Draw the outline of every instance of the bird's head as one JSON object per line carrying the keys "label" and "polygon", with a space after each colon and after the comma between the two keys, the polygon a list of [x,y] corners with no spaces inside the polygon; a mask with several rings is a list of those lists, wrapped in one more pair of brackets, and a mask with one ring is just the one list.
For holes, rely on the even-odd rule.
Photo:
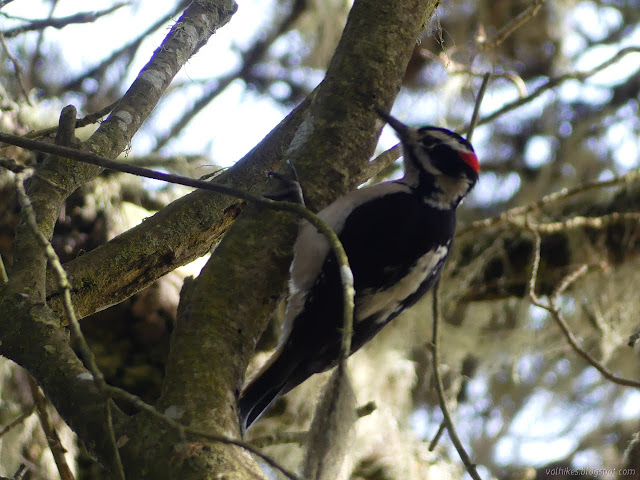
{"label": "bird's head", "polygon": [[395,118],[379,109],[375,111],[394,129],[402,144],[403,149],[405,176],[403,182],[420,191],[425,197],[425,201],[438,208],[449,208],[457,206],[477,182],[480,168],[477,157],[471,144],[465,139],[456,133],[444,128],[429,126],[417,128],[409,127]]}

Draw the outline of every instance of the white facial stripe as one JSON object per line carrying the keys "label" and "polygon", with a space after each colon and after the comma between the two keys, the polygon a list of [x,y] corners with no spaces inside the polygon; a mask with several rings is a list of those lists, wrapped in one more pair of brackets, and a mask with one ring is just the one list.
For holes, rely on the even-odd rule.
{"label": "white facial stripe", "polygon": [[436,138],[456,151],[460,151],[468,153],[473,153],[467,146],[462,143],[458,141],[458,139],[446,133],[439,130],[429,130],[428,134],[433,137]]}
{"label": "white facial stripe", "polygon": [[444,175],[436,176],[435,182],[439,189],[440,190],[430,198],[425,198],[425,203],[426,203],[435,208],[442,209],[449,209],[453,205],[457,205],[460,200],[470,190],[470,181],[465,177],[457,179]]}

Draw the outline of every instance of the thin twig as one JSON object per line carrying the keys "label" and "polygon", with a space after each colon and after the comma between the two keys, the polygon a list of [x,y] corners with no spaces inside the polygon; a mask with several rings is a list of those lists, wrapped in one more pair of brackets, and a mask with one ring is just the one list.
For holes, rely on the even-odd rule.
{"label": "thin twig", "polygon": [[[72,159],[114,170],[163,181],[212,191],[233,196],[264,205],[271,209],[293,213],[306,219],[326,237],[336,257],[340,270],[343,283],[344,313],[344,323],[347,334],[343,336],[342,348],[350,350],[351,334],[353,319],[353,278],[344,249],[338,237],[328,224],[302,205],[289,202],[273,201],[238,189],[177,175],[167,174],[128,164],[113,161],[95,154],[12,135],[0,133],[0,141],[39,151]],[[293,480],[298,480],[297,476],[283,467],[248,443],[184,426],[157,411],[137,397],[123,390],[107,385],[97,365],[95,359],[82,334],[71,303],[70,288],[66,275],[50,244],[36,228],[36,235],[48,254],[52,252],[55,258],[48,257],[53,268],[58,275],[64,303],[73,337],[77,339],[80,352],[86,362],[98,388],[106,398],[117,398],[131,403],[142,410],[147,411],[179,431],[190,435],[203,437],[213,441],[239,446],[251,452]],[[28,171],[24,170],[15,175],[20,178],[19,197],[23,209],[33,212],[22,184],[22,177]],[[31,220],[35,226],[35,217]]]}
{"label": "thin twig", "polygon": [[432,342],[431,346],[432,352],[432,359],[434,380],[444,423],[447,429],[449,436],[465,467],[470,476],[475,480],[481,480],[475,465],[471,460],[458,436],[447,406],[444,388],[439,371],[439,328],[440,314],[438,293],[439,289],[439,279],[433,288],[432,314],[433,318],[432,323]]}
{"label": "thin twig", "polygon": [[[35,47],[31,56],[29,64],[29,71],[32,78],[37,75],[38,67],[39,62],[42,60],[42,46],[44,39],[44,29],[38,31]],[[46,19],[52,19],[55,9],[58,4],[58,0],[54,0],[50,2],[48,14]]]}
{"label": "thin twig", "polygon": [[592,217],[576,216],[563,221],[542,223],[533,223],[528,221],[526,225],[520,221],[513,218],[509,218],[505,221],[508,225],[527,230],[534,230],[540,233],[548,234],[580,228],[601,229],[607,226],[614,224],[633,221],[640,222],[640,213],[632,212],[615,212],[597,217]]}
{"label": "thin twig", "polygon": [[19,416],[4,427],[0,429],[0,438],[14,428],[20,424],[30,416],[32,415],[35,409],[35,404],[32,404],[29,409],[25,411]]}
{"label": "thin twig", "polygon": [[251,444],[258,448],[263,448],[269,446],[276,445],[291,444],[295,443],[301,446],[303,446],[307,440],[308,436],[308,431],[284,432],[276,431],[275,433],[254,438],[251,439]]}
{"label": "thin twig", "polygon": [[0,43],[7,57],[12,63],[14,67],[15,72],[19,87],[28,105],[32,107],[27,90],[24,83],[23,68],[19,61],[11,52],[5,40],[4,34],[0,30]]}
{"label": "thin twig", "polygon": [[[128,56],[130,61],[135,55],[143,41],[153,33],[159,29],[190,4],[191,0],[180,0],[172,10],[152,24],[145,30],[140,32],[138,36],[128,43],[114,51],[106,58],[102,60],[99,64],[92,67],[59,87],[59,91],[66,91],[79,89],[84,79],[92,77],[99,77],[100,74],[106,71],[109,66],[114,64],[119,58]],[[130,65],[128,62],[126,68]]]}
{"label": "thin twig", "polygon": [[[89,114],[82,118],[76,120],[75,128],[81,128],[90,124],[95,123],[110,113],[117,106],[120,101],[120,98],[100,110],[96,112]],[[40,130],[31,131],[24,135],[25,138],[34,139],[54,134],[58,131],[58,125]]]}
{"label": "thin twig", "polygon": [[499,215],[474,222],[458,232],[458,236],[462,236],[475,231],[492,227],[504,222],[512,222],[515,218],[537,210],[556,202],[566,200],[572,197],[597,189],[602,189],[616,186],[640,179],[640,169],[635,169],[623,175],[604,181],[597,181],[589,182],[571,189],[565,188],[547,195],[538,200],[527,205],[515,207],[506,211]]}
{"label": "thin twig", "polygon": [[[419,54],[423,57],[429,60],[436,61],[442,64],[443,68],[453,75],[460,75],[464,74],[474,77],[483,77],[487,73],[482,73],[466,64],[459,62],[457,62],[448,56],[446,58],[440,55],[436,55],[427,50],[422,49]],[[507,72],[495,71],[490,74],[495,78],[504,78],[514,85],[518,92],[520,97],[525,97],[527,93],[526,85],[523,79],[517,74],[513,72]]]}
{"label": "thin twig", "polygon": [[18,468],[18,469],[15,474],[11,477],[11,480],[21,480],[26,474],[28,470],[25,464],[21,463]]}
{"label": "thin twig", "polygon": [[277,27],[258,40],[249,48],[241,54],[240,66],[235,70],[208,83],[199,97],[192,103],[192,107],[186,111],[182,112],[181,116],[172,124],[167,134],[157,138],[157,142],[154,148],[155,153],[168,144],[171,139],[176,138],[181,131],[206,107],[233,82],[239,79],[246,80],[254,68],[256,63],[260,61],[273,43],[278,38],[293,24],[303,10],[299,8],[293,7],[289,14],[280,21]]}
{"label": "thin twig", "polygon": [[[440,313],[438,307],[438,296],[439,278],[434,286],[433,295],[433,319],[432,358],[434,373],[436,384],[440,382],[438,393],[441,407],[445,419],[441,424],[436,434],[430,443],[429,450],[432,451],[436,446],[445,428],[446,427],[455,446],[462,460],[470,474],[474,479],[474,473],[478,475],[460,441],[455,431],[455,427],[449,415],[444,396],[444,392],[439,375],[438,340],[438,325]],[[471,141],[478,117],[480,109],[488,84],[490,77],[490,73],[486,72],[484,75],[476,100],[473,113],[467,131],[467,140]]]}
{"label": "thin twig", "polygon": [[488,84],[491,74],[488,72],[483,75],[482,83],[479,90],[477,95],[471,120],[467,129],[466,137],[467,141],[471,142],[474,130],[477,124],[480,109]]}
{"label": "thin twig", "polygon": [[439,427],[437,431],[429,445],[428,449],[429,451],[433,451],[437,445],[440,439],[446,428],[445,421],[441,422]]}
{"label": "thin twig", "polygon": [[380,154],[366,165],[365,170],[361,173],[361,178],[365,181],[370,179],[392,164],[402,156],[402,148],[400,142],[389,149]]}
{"label": "thin twig", "polygon": [[574,282],[588,271],[588,266],[583,265],[563,279],[554,293],[549,300],[549,303],[542,302],[535,292],[536,282],[540,263],[541,251],[541,238],[539,232],[532,230],[535,242],[534,254],[529,282],[528,294],[532,304],[541,308],[549,312],[554,320],[559,326],[572,349],[592,366],[598,370],[606,379],[616,384],[636,388],[640,388],[640,382],[617,376],[585,350],[573,334],[570,328],[566,322],[557,303],[558,296],[563,292]]}
{"label": "thin twig", "polygon": [[[296,443],[303,446],[306,441],[308,436],[308,431],[297,431],[293,432],[279,432],[250,439],[251,444],[259,448],[263,448],[268,446],[292,443]],[[377,407],[374,401],[370,401],[356,409],[356,414],[359,419],[369,415],[375,411]]]}
{"label": "thin twig", "polygon": [[0,255],[0,285],[4,284],[8,282],[8,277],[4,263],[1,253]]}
{"label": "thin twig", "polygon": [[113,423],[112,412],[112,403],[110,399],[107,399],[104,404],[105,412],[105,424],[109,436],[109,440],[111,444],[115,447],[116,453],[114,456],[115,470],[119,480],[126,480],[124,469],[119,452],[116,439],[115,434]]}
{"label": "thin twig", "polygon": [[498,32],[493,40],[489,41],[479,41],[477,44],[479,49],[482,51],[493,49],[502,43],[514,32],[537,14],[545,0],[533,0],[530,6],[514,18]]}
{"label": "thin twig", "polygon": [[302,205],[290,202],[275,201],[234,188],[178,175],[159,172],[150,169],[121,162],[117,162],[95,154],[67,147],[42,142],[0,132],[0,142],[8,143],[32,150],[36,150],[98,166],[109,169],[144,177],[181,185],[208,190],[232,196],[264,205],[271,209],[293,213],[307,220],[326,237],[330,246],[336,257],[343,287],[343,300],[344,304],[343,321],[344,334],[342,338],[341,351],[341,358],[346,358],[350,352],[351,339],[353,328],[353,300],[355,292],[353,288],[353,277],[346,254],[339,239],[329,225],[308,209]]}
{"label": "thin twig", "polygon": [[[51,267],[56,274],[59,286],[63,294],[63,303],[71,333],[72,338],[78,349],[82,358],[92,375],[97,388],[108,402],[109,398],[106,381],[96,362],[95,358],[84,337],[80,328],[71,299],[71,286],[60,261],[50,242],[39,230],[31,202],[24,188],[24,178],[29,170],[24,170],[16,174],[16,190],[22,213],[38,242],[43,249]],[[120,465],[119,451],[114,441],[113,446],[116,465]],[[120,478],[124,478],[124,473],[120,472]]]}
{"label": "thin twig", "polygon": [[552,89],[564,82],[570,80],[574,80],[583,81],[617,62],[623,57],[629,54],[640,52],[640,46],[625,47],[619,51],[609,59],[589,70],[584,71],[572,72],[550,79],[527,96],[513,101],[485,117],[481,118],[478,123],[480,125],[492,122],[499,117],[513,110],[530,102],[547,91]]}
{"label": "thin twig", "polygon": [[101,17],[110,14],[124,6],[130,5],[132,2],[120,2],[102,11],[92,12],[81,12],[70,16],[58,18],[49,18],[41,20],[31,19],[21,19],[30,23],[13,28],[9,30],[5,31],[5,37],[11,38],[29,31],[40,30],[50,27],[60,29],[72,24],[92,23]]}
{"label": "thin twig", "polygon": [[50,450],[52,454],[58,470],[61,480],[74,480],[73,474],[66,460],[65,455],[66,450],[63,446],[56,430],[52,423],[48,410],[48,404],[47,400],[33,377],[29,375],[28,380],[35,407]]}
{"label": "thin twig", "polygon": [[254,454],[274,468],[280,471],[286,476],[292,480],[299,480],[299,477],[282,466],[270,457],[261,452],[254,446],[249,443],[219,435],[214,434],[183,425],[159,411],[154,407],[144,401],[139,397],[120,388],[112,386],[107,386],[109,392],[112,397],[126,402],[140,410],[148,413],[177,431],[186,438],[186,435],[200,437],[217,442],[238,446]]}

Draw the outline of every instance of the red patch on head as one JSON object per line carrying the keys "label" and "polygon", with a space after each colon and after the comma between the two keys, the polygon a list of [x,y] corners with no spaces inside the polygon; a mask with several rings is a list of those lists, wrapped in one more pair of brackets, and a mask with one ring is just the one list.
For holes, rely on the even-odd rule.
{"label": "red patch on head", "polygon": [[479,162],[477,157],[474,153],[470,152],[461,152],[460,155],[463,160],[477,173],[479,173],[480,169],[480,167]]}

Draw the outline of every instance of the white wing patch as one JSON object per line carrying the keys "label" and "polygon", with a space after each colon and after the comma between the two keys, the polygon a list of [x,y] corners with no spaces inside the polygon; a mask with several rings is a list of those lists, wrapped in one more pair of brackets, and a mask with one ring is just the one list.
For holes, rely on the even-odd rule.
{"label": "white wing patch", "polygon": [[448,245],[443,245],[438,247],[435,251],[431,251],[419,258],[408,274],[395,284],[385,290],[371,293],[363,296],[358,300],[356,307],[357,321],[363,320],[375,314],[384,320],[399,308],[401,302],[415,292],[418,288],[427,278],[438,264],[443,261],[447,254],[449,249]]}
{"label": "white wing patch", "polygon": [[[289,336],[293,321],[304,307],[306,296],[317,280],[329,250],[329,245],[324,236],[314,227],[303,219],[294,248],[294,259],[290,267],[289,298],[281,339],[283,343]],[[339,198],[317,214],[328,223],[337,234],[341,232],[348,216],[358,207],[374,199],[390,194],[402,192],[410,193],[411,189],[407,185],[396,182],[387,182],[356,190]]]}

